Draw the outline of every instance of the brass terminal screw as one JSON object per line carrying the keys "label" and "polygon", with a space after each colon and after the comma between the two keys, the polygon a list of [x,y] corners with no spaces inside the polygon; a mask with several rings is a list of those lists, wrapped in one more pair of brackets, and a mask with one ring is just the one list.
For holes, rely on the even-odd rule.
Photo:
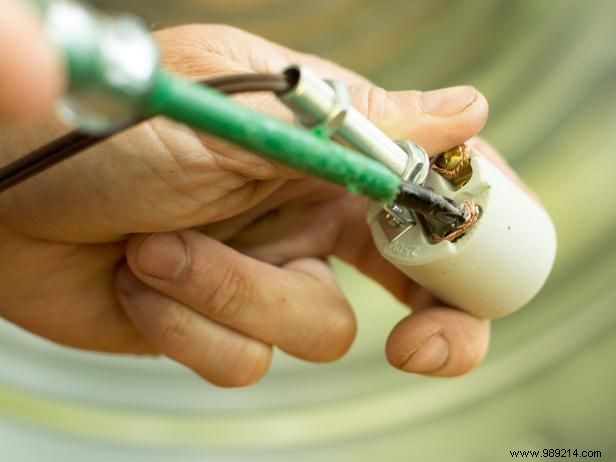
{"label": "brass terminal screw", "polygon": [[454,170],[460,163],[464,157],[464,145],[459,145],[444,152],[439,156],[435,163],[439,167],[448,170]]}
{"label": "brass terminal screw", "polygon": [[440,154],[435,161],[432,167],[439,174],[451,182],[456,189],[462,188],[470,179],[472,175],[472,170],[470,162],[470,155],[468,145],[462,144],[446,151]]}

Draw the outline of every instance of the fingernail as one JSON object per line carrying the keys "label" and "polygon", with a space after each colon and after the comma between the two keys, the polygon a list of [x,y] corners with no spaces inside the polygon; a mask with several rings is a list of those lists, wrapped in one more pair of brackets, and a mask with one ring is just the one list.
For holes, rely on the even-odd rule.
{"label": "fingernail", "polygon": [[161,233],[148,236],[140,245],[137,252],[136,263],[139,270],[146,275],[165,280],[172,280],[176,279],[181,275],[188,263],[188,254],[186,245],[181,236],[177,233]]}
{"label": "fingernail", "polygon": [[126,267],[120,270],[116,281],[117,289],[122,293],[129,296],[133,295],[143,290],[146,286]]}
{"label": "fingernail", "polygon": [[463,111],[473,103],[477,97],[477,91],[471,86],[458,86],[448,88],[430,91],[422,93],[420,97],[421,106],[426,113],[438,116],[449,116],[457,114]]}
{"label": "fingernail", "polygon": [[445,365],[449,357],[449,344],[442,335],[434,335],[422,346],[402,365],[402,369],[410,372],[425,373],[436,371]]}

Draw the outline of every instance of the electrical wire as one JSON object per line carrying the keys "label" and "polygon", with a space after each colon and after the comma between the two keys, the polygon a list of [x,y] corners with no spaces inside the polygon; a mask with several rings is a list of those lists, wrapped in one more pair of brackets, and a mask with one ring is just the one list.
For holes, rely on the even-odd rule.
{"label": "electrical wire", "polygon": [[[132,122],[101,135],[92,135],[76,131],[71,132],[35,150],[0,169],[0,193],[73,156],[147,120],[143,118]],[[377,172],[373,172],[378,181],[372,182],[369,187],[384,197],[390,194],[386,192],[393,187],[397,188],[396,202],[445,223],[456,225],[464,223],[466,217],[463,209],[449,199],[421,186],[405,183],[398,187],[382,178]],[[239,74],[208,79],[200,83],[230,95],[247,92],[269,92],[280,94],[290,91],[292,84],[281,74]],[[353,162],[329,165],[334,161],[325,151],[321,157],[317,156],[319,146],[309,146],[310,137],[294,147],[311,151],[312,156],[288,157],[287,163],[302,163],[301,167],[306,168],[306,163],[317,163],[310,167],[321,171],[328,164],[333,181],[339,180],[342,172],[349,177],[364,176],[371,164],[364,165],[362,156],[354,157]],[[284,150],[279,145],[276,151]],[[350,166],[354,166],[351,171],[347,171]],[[395,185],[401,185],[398,180]],[[343,164],[347,168],[341,169]]]}
{"label": "electrical wire", "polygon": [[402,181],[400,177],[380,162],[334,141],[323,135],[318,127],[312,130],[282,121],[225,97],[208,87],[195,85],[180,77],[161,71],[158,75],[150,98],[145,101],[145,113],[158,114],[228,141],[263,157],[339,185],[357,194],[366,196],[384,204],[394,201]]}
{"label": "electrical wire", "polygon": [[[143,122],[148,119],[139,119],[101,135],[91,135],[75,130],[37,149],[7,165],[0,168],[0,193],[63,161],[120,133]],[[283,75],[271,74],[256,74],[242,74],[212,78],[202,81],[203,84],[230,95],[239,93],[252,92],[267,92],[282,93],[289,90],[290,84]]]}
{"label": "electrical wire", "polygon": [[432,189],[411,183],[405,182],[401,184],[395,203],[400,205],[452,226],[461,226],[466,220],[466,210],[462,208],[453,200],[433,191]]}

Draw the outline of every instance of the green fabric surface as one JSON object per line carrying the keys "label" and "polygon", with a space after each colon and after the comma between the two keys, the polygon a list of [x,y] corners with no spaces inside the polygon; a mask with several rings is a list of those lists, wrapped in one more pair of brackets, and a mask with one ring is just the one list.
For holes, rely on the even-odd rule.
{"label": "green fabric surface", "polygon": [[[556,267],[543,292],[523,311],[494,323],[492,347],[484,365],[468,376],[450,380],[408,376],[387,367],[382,350],[388,330],[407,312],[377,286],[343,264],[335,263],[345,289],[358,312],[360,335],[350,354],[337,364],[309,365],[279,354],[270,377],[252,389],[237,391],[217,390],[170,365],[137,360],[128,362],[68,352],[12,334],[0,338],[4,358],[19,357],[22,362],[0,358],[0,415],[13,425],[33,431],[32,442],[48,438],[65,447],[63,460],[73,460],[70,448],[88,450],[93,460],[103,453],[116,460],[175,460],[490,461],[511,460],[508,450],[556,448],[603,451],[601,461],[616,460],[616,335],[616,246],[612,243],[616,229],[615,183],[611,169],[616,150],[616,2],[609,0],[449,0],[317,0],[301,2],[283,0],[181,1],[107,0],[96,3],[135,10],[157,27],[188,22],[221,22],[235,25],[295,48],[324,56],[363,73],[383,87],[427,89],[463,83],[473,84],[489,98],[492,117],[482,134],[499,148],[538,195],[554,219],[560,241]],[[80,385],[84,380],[106,387],[105,392]],[[49,381],[43,387],[33,378],[24,386],[30,376]],[[68,384],[53,388],[54,380]]]}

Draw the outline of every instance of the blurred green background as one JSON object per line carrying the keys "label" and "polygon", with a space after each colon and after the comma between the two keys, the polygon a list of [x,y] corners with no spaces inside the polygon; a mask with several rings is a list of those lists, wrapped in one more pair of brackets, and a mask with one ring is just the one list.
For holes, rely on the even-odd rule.
{"label": "blurred green background", "polygon": [[387,367],[382,348],[388,331],[407,312],[380,288],[337,262],[342,283],[358,312],[360,334],[350,354],[335,364],[318,367],[277,354],[271,374],[258,386],[240,390],[223,390],[207,385],[187,371],[166,361],[106,356],[68,350],[30,336],[9,325],[0,324],[0,447],[2,460],[177,461],[201,460],[334,461],[485,461],[510,460],[509,450],[555,448],[602,450],[602,460],[616,460],[616,247],[613,242],[616,225],[616,182],[611,167],[616,155],[616,3],[612,0],[382,0],[314,0],[307,2],[284,0],[105,0],[96,3],[135,10],[157,28],[185,22],[220,22],[236,25],[292,47],[324,56],[365,74],[384,87],[427,89],[462,83],[474,84],[491,102],[491,117],[483,135],[496,145],[539,195],[557,223],[560,251],[554,273],[540,296],[517,315],[495,322],[491,352],[484,365],[470,375],[456,379],[430,379],[402,374]]}

